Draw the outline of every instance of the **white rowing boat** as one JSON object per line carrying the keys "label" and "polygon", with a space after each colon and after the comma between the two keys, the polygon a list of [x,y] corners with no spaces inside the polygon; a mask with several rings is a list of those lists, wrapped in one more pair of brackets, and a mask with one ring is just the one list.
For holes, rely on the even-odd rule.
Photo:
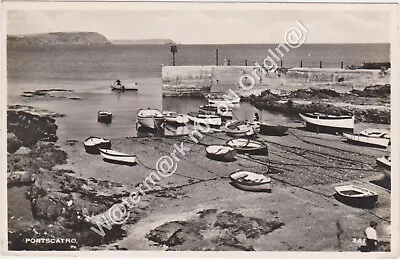
{"label": "white rowing boat", "polygon": [[235,149],[232,148],[232,147],[221,145],[211,145],[206,148],[206,156],[212,159],[226,161],[233,161],[236,153]]}
{"label": "white rowing boat", "polygon": [[162,112],[157,109],[153,109],[147,108],[149,109],[140,109],[137,113],[137,123],[142,126],[146,128],[155,129],[160,129],[162,124],[164,121],[164,116]]}
{"label": "white rowing boat", "polygon": [[390,132],[386,130],[374,129],[367,129],[363,131],[361,131],[359,135],[353,134],[343,133],[343,135],[348,141],[357,143],[364,144],[381,147],[385,147],[386,149],[390,143]]}
{"label": "white rowing boat", "polygon": [[259,155],[263,155],[267,156],[268,154],[268,150],[266,145],[260,142],[253,140],[240,138],[238,139],[233,139],[229,140],[226,144],[231,147],[238,151],[240,153],[254,154]]}
{"label": "white rowing boat", "polygon": [[369,207],[374,206],[378,198],[378,194],[375,192],[358,186],[350,185],[344,185],[346,186],[341,186],[335,187],[336,194],[336,198],[346,204],[358,207]]}
{"label": "white rowing boat", "polygon": [[354,116],[350,115],[333,115],[317,113],[304,113],[306,114],[299,113],[299,115],[306,123],[306,127],[311,130],[319,132],[354,132]]}
{"label": "white rowing boat", "polygon": [[163,111],[163,114],[167,123],[179,125],[184,125],[188,123],[189,121],[189,120],[188,116],[183,114],[179,114],[175,112],[171,111]]}
{"label": "white rowing boat", "polygon": [[136,155],[132,154],[128,154],[116,151],[109,149],[100,149],[100,153],[106,161],[118,163],[127,164],[134,164],[136,161]]}
{"label": "white rowing boat", "polygon": [[189,120],[193,122],[195,124],[203,124],[211,126],[221,126],[222,122],[222,120],[220,116],[216,115],[199,113],[195,112],[189,112],[188,115]]}
{"label": "white rowing boat", "polygon": [[256,133],[255,126],[248,122],[244,121],[230,121],[225,125],[224,129],[227,135],[240,138],[241,137],[250,137],[255,135]]}
{"label": "white rowing boat", "polygon": [[229,175],[232,185],[240,189],[248,191],[265,191],[270,192],[272,187],[271,178],[264,175],[252,172],[246,171],[239,171]]}

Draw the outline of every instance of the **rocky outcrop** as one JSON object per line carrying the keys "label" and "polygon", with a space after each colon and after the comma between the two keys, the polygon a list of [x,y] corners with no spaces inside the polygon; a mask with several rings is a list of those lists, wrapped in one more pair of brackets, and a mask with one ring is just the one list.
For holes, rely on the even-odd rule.
{"label": "rocky outcrop", "polygon": [[197,213],[197,215],[185,221],[175,221],[167,222],[150,231],[147,235],[148,239],[160,245],[168,246],[167,250],[184,251],[254,251],[251,240],[258,238],[284,226],[280,219],[277,211],[272,211],[262,219],[261,218],[249,217],[239,213],[228,211],[219,211],[215,209],[205,209]]}
{"label": "rocky outcrop", "polygon": [[13,153],[15,152],[21,147],[21,143],[14,133],[8,133],[7,136],[7,150],[9,153]]}
{"label": "rocky outcrop", "polygon": [[[28,107],[15,105],[17,106],[9,106],[7,113],[7,129],[8,133],[13,133],[18,139],[23,146],[29,147],[35,145],[39,141],[52,142],[56,142],[58,138],[56,137],[57,126],[55,123],[54,114],[47,113],[41,113],[37,111],[33,110]],[[14,144],[11,141],[10,144]]]}
{"label": "rocky outcrop", "polygon": [[317,89],[313,88],[296,90],[288,92],[284,91],[274,92],[270,90],[263,91],[259,96],[251,95],[246,97],[242,97],[242,101],[248,101],[256,107],[262,109],[278,112],[290,115],[297,115],[298,113],[313,112],[317,111],[321,113],[334,114],[339,114],[354,113],[357,122],[377,123],[386,124],[390,124],[391,119],[390,106],[390,85],[375,85],[362,90],[353,90],[347,93],[340,93],[330,89]]}

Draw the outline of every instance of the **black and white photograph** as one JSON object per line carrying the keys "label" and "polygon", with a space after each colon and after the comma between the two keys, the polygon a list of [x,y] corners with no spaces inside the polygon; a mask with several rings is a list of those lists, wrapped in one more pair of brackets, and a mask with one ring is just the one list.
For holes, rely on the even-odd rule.
{"label": "black and white photograph", "polygon": [[392,238],[398,235],[398,213],[393,213],[399,194],[398,153],[399,88],[399,47],[399,4],[348,4],[308,3],[286,4],[258,3],[60,3],[2,2],[2,125],[2,198],[3,252],[22,254],[37,251],[102,252],[137,251],[163,252],[234,251],[250,257],[260,252],[324,252],[353,252],[355,257],[362,255],[398,256],[398,245]]}

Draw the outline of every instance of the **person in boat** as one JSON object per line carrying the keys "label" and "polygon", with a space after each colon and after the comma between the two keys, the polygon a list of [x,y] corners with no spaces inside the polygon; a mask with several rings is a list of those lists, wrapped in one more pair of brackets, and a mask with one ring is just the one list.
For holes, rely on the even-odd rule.
{"label": "person in boat", "polygon": [[121,86],[121,82],[118,78],[115,82],[117,86]]}
{"label": "person in boat", "polygon": [[371,221],[369,227],[365,229],[366,243],[366,247],[367,251],[375,251],[377,248],[378,243],[376,230],[377,224],[376,222],[372,221]]}
{"label": "person in boat", "polygon": [[259,114],[256,112],[254,115],[254,121],[257,122],[259,121]]}

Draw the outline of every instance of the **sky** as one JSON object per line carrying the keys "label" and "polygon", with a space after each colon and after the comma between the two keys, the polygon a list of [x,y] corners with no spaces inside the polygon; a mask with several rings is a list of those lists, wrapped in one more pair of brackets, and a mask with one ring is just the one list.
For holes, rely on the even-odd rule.
{"label": "sky", "polygon": [[98,32],[110,40],[123,39],[143,39],[166,38],[182,44],[205,44],[282,43],[289,28],[297,25],[296,21],[300,21],[309,31],[305,43],[390,43],[390,13],[386,11],[376,11],[354,10],[340,11],[336,10],[314,11],[303,10],[299,11],[291,10],[280,11],[276,10],[194,10],[190,10],[131,10],[127,11],[121,10],[107,11],[103,10],[87,11],[49,11],[31,10],[21,11],[9,10],[7,14],[7,34],[14,35],[42,33],[64,31],[87,31]]}

